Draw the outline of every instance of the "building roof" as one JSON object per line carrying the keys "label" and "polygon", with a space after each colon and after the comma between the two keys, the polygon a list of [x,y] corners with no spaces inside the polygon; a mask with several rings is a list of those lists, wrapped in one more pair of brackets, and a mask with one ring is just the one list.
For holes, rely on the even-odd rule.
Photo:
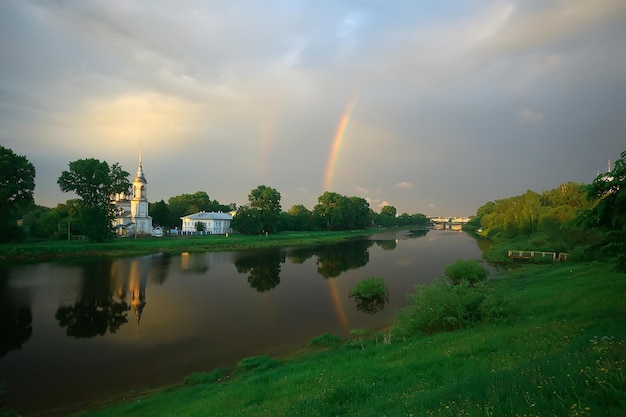
{"label": "building roof", "polygon": [[202,211],[197,213],[192,214],[181,217],[181,219],[198,220],[232,220],[233,216],[229,213],[217,212],[206,212]]}

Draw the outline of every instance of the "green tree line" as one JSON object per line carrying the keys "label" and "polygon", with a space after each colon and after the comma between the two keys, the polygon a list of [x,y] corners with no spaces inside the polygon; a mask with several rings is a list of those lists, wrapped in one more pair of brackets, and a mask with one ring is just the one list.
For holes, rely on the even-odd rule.
{"label": "green tree line", "polygon": [[467,225],[466,229],[496,242],[515,242],[527,246],[519,249],[530,250],[563,251],[572,252],[582,259],[599,259],[617,257],[620,270],[626,271],[626,151],[623,151],[611,171],[599,174],[591,184],[583,184],[567,182],[551,190],[544,191],[540,194],[530,190],[521,195],[488,202],[478,208],[477,213]]}
{"label": "green tree line", "polygon": [[[0,198],[0,242],[16,242],[26,239],[67,239],[73,235],[84,235],[90,240],[98,241],[113,238],[112,224],[113,214],[111,196],[116,193],[127,192],[130,188],[129,173],[121,169],[118,163],[111,164],[92,158],[69,162],[67,170],[63,171],[57,181],[62,192],[74,192],[78,197],[59,204],[53,208],[35,205],[33,195],[35,184],[35,169],[25,156],[16,155],[9,149],[0,146],[0,183],[2,187]],[[318,203],[311,211],[301,204],[296,204],[286,211],[282,211],[280,193],[274,188],[264,185],[260,185],[248,193],[249,204],[239,207],[235,203],[223,204],[212,198],[204,191],[170,197],[167,202],[163,200],[149,203],[149,212],[154,225],[169,229],[180,227],[182,216],[202,211],[237,212],[231,226],[236,230],[246,234],[271,233],[289,230],[299,231],[316,230],[355,230],[378,226],[428,225],[427,216],[420,213],[410,215],[406,212],[398,216],[395,206],[385,206],[376,214],[365,199],[331,192],[326,192],[318,198]]]}

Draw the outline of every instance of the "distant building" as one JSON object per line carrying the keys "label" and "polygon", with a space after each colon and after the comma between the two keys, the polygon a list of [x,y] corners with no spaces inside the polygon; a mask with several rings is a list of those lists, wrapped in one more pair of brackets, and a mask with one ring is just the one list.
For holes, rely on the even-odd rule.
{"label": "distant building", "polygon": [[[231,232],[231,226],[230,225],[233,217],[230,213],[216,212],[206,212],[202,211],[200,212],[181,217],[182,223],[182,234],[189,234],[198,233],[207,234],[225,234]],[[198,225],[202,223],[202,227]]]}
{"label": "distant building", "polygon": [[144,174],[142,164],[142,156],[140,151],[138,166],[135,178],[132,183],[130,196],[128,193],[118,193],[112,196],[112,203],[114,206],[115,217],[113,223],[117,236],[153,235],[155,231],[152,223],[152,219],[148,213],[149,203],[147,197],[147,181]]}

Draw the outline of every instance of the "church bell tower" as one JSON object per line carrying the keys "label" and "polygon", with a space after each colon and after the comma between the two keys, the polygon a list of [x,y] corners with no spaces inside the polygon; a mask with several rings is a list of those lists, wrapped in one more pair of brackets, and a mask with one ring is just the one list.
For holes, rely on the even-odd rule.
{"label": "church bell tower", "polygon": [[139,161],[137,171],[134,179],[132,185],[131,214],[132,221],[135,225],[135,234],[146,234],[152,232],[152,220],[148,214],[147,183],[142,165],[142,150],[140,146]]}

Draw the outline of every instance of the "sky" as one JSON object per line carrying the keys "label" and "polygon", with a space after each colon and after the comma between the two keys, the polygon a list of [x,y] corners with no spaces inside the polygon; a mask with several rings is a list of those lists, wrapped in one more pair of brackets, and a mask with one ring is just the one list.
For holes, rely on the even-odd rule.
{"label": "sky", "polygon": [[311,210],[325,191],[366,198],[374,212],[389,204],[402,213],[470,217],[484,203],[534,190],[539,193],[569,181],[589,183],[626,149],[626,7],[624,0],[425,1],[373,0],[282,0],[272,1],[0,0],[0,144],[27,158],[36,167],[35,203],[53,208],[76,195],[61,192],[56,181],[72,160],[91,158],[119,164],[134,177],[141,151],[150,202],[204,190],[221,204],[247,204],[250,191],[262,184],[279,190],[283,211],[299,203]]}

